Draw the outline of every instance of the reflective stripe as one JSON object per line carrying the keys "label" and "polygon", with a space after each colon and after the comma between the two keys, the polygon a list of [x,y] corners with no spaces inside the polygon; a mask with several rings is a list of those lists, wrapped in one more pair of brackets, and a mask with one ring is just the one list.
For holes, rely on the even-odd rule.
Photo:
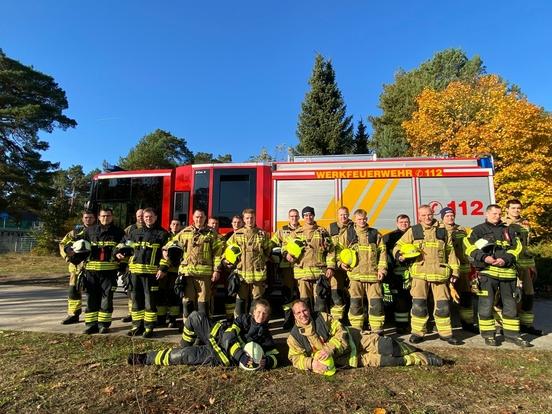
{"label": "reflective stripe", "polygon": [[154,363],[156,365],[162,365],[166,366],[170,364],[169,363],[171,349],[170,348],[157,352],[155,356]]}
{"label": "reflective stripe", "polygon": [[94,261],[90,261],[85,263],[85,269],[95,271],[113,270],[117,270],[119,266],[120,265],[116,262],[106,262]]}

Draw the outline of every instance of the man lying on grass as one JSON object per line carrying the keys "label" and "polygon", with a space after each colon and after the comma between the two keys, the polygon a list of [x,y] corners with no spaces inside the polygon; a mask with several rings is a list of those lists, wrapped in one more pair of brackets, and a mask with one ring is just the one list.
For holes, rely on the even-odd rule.
{"label": "man lying on grass", "polygon": [[[211,322],[205,313],[194,311],[186,320],[183,330],[181,346],[147,353],[134,353],[129,355],[128,363],[132,365],[207,365],[238,366],[247,370],[270,369],[276,367],[278,352],[275,347],[274,341],[269,331],[270,305],[265,299],[259,299],[253,304],[251,314],[238,315],[233,322],[223,321]],[[194,345],[197,338],[201,344]]]}
{"label": "man lying on grass", "polygon": [[443,365],[443,359],[429,352],[425,352],[406,344],[387,337],[353,328],[346,328],[337,320],[323,312],[311,314],[310,309],[304,301],[298,299],[291,308],[296,322],[287,340],[289,349],[288,358],[296,368],[330,376],[336,373],[336,367],[347,367],[370,366],[378,367],[391,366],[430,365],[439,366]]}

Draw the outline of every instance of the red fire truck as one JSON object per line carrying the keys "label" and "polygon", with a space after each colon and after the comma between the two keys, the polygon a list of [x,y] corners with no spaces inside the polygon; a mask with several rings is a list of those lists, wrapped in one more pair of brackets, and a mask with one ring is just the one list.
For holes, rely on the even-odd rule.
{"label": "red fire truck", "polygon": [[206,164],[181,166],[171,169],[109,172],[95,175],[91,191],[89,206],[95,210],[105,205],[113,208],[117,224],[125,226],[131,223],[138,208],[153,207],[160,215],[161,224],[166,228],[173,217],[187,225],[194,210],[201,209],[218,218],[223,232],[229,229],[232,215],[240,214],[244,208],[254,208],[257,213],[257,226],[271,232],[287,222],[287,211],[293,207],[299,210],[308,205],[315,208],[317,222],[324,226],[335,220],[336,209],[345,204],[352,211],[360,207],[367,211],[370,225],[384,231],[393,230],[397,214],[408,214],[415,222],[417,206],[429,203],[437,213],[444,205],[455,209],[458,223],[469,226],[482,222],[485,206],[494,202],[493,171],[492,158],[407,158],[377,159],[375,155],[356,156],[315,156],[295,157],[291,162]]}

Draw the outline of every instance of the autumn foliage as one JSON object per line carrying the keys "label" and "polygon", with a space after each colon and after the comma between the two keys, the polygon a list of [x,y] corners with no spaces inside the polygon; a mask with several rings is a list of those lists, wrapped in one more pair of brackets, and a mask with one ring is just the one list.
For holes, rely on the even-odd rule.
{"label": "autumn foliage", "polygon": [[492,154],[496,166],[495,185],[497,203],[504,204],[509,198],[519,198],[525,206],[524,214],[528,216],[537,232],[543,235],[550,234],[552,227],[552,116],[541,108],[531,103],[515,88],[510,88],[496,75],[486,75],[473,82],[453,82],[441,91],[426,89],[417,98],[418,110],[403,125],[414,155],[423,156],[444,155],[458,157],[471,157]]}

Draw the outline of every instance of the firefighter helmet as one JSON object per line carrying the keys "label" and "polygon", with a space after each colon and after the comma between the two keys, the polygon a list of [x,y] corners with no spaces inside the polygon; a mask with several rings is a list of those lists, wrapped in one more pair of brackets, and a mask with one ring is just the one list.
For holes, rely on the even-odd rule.
{"label": "firefighter helmet", "polygon": [[114,254],[118,254],[119,253],[121,254],[125,257],[129,257],[133,256],[134,252],[134,248],[132,246],[130,241],[125,242],[127,243],[121,243],[117,244],[114,250]]}
{"label": "firefighter helmet", "polygon": [[182,245],[181,244],[181,243],[176,240],[173,240],[169,242],[169,243],[166,247],[168,257],[170,261],[173,265],[179,265],[183,257],[184,250]]}
{"label": "firefighter helmet", "polygon": [[484,252],[489,254],[492,253],[495,246],[495,243],[493,243],[486,239],[482,238],[481,238],[477,240],[476,240],[474,244],[476,248],[481,250]]}
{"label": "firefighter helmet", "polygon": [[90,242],[86,240],[81,239],[73,242],[71,247],[74,253],[68,260],[71,264],[77,265],[81,263],[86,260],[89,256],[91,251],[91,246]]}
{"label": "firefighter helmet", "polygon": [[245,370],[250,371],[255,371],[260,369],[261,362],[264,357],[264,352],[262,346],[255,342],[248,342],[244,347],[244,351],[249,357],[251,361],[251,364],[245,365],[240,362],[239,367]]}
{"label": "firefighter helmet", "polygon": [[411,243],[406,243],[401,245],[400,250],[401,255],[405,258],[409,259],[410,258],[414,258],[419,257],[421,253],[418,247],[418,246],[415,245]]}
{"label": "firefighter helmet", "polygon": [[351,269],[357,266],[358,262],[358,256],[356,251],[354,250],[349,248],[345,248],[340,252],[339,257],[340,261],[346,265]]}
{"label": "firefighter helmet", "polygon": [[281,248],[279,247],[274,247],[271,252],[271,259],[273,263],[278,264],[281,262],[282,256]]}
{"label": "firefighter helmet", "polygon": [[235,265],[238,261],[240,257],[242,252],[240,247],[236,244],[229,244],[226,248],[224,252],[224,256],[225,260],[229,262],[230,264]]}
{"label": "firefighter helmet", "polygon": [[333,376],[336,372],[336,370],[334,360],[332,356],[328,356],[327,358],[323,359],[319,359],[319,352],[321,351],[319,351],[315,353],[314,358],[324,365],[327,366],[327,370],[322,373],[326,376]]}
{"label": "firefighter helmet", "polygon": [[298,259],[301,255],[303,252],[305,246],[305,242],[302,240],[296,238],[291,240],[286,243],[286,249],[285,249],[293,258]]}

